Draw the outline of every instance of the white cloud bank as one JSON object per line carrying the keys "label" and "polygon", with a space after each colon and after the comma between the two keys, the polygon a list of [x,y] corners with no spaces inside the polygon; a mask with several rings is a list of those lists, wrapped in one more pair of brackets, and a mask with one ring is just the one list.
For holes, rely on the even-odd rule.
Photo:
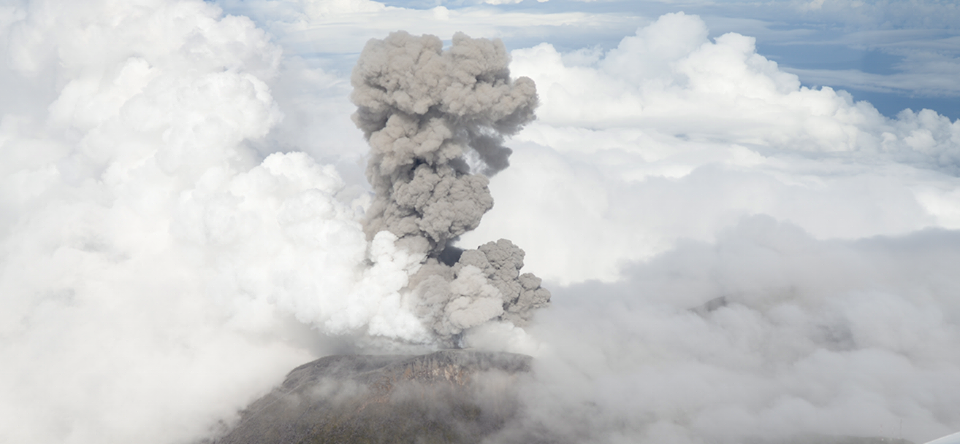
{"label": "white cloud bank", "polygon": [[[670,247],[677,238],[709,239],[716,231],[745,215],[761,213],[791,221],[820,238],[900,234],[931,226],[958,228],[955,175],[960,171],[960,121],[953,122],[931,110],[901,112],[895,120],[883,117],[868,102],[855,102],[843,90],[802,88],[796,76],[779,70],[777,64],[756,53],[753,39],[733,32],[708,41],[706,27],[697,16],[667,14],[605,54],[587,50],[563,55],[547,44],[514,51],[513,73],[535,79],[542,102],[538,120],[517,138],[531,144],[513,157],[514,166],[491,183],[498,203],[479,230],[464,237],[466,245],[497,233],[529,247],[528,265],[547,269],[547,279],[571,283],[593,278],[614,280],[621,261],[647,258]],[[531,223],[515,224],[511,218],[522,211]],[[531,190],[522,194],[506,190]]]}
{"label": "white cloud bank", "polygon": [[[960,124],[927,110],[883,118],[870,105],[828,88],[812,91],[754,51],[752,38],[729,33],[712,42],[698,17],[676,14],[662,17],[608,53],[586,50],[563,55],[547,44],[514,52],[511,70],[536,80],[541,99],[540,120],[515,138],[512,166],[491,180],[496,207],[462,243],[467,246],[507,236],[527,251],[527,267],[554,285],[554,303],[532,331],[541,345],[538,381],[527,388],[530,408],[524,433],[566,433],[582,442],[739,442],[747,435],[767,440],[816,433],[895,436],[901,419],[904,437],[919,442],[959,428],[960,397],[949,390],[960,371],[955,231],[960,225]],[[23,2],[0,9],[0,81],[8,95],[0,109],[0,441],[44,443],[170,443],[197,440],[273,384],[294,365],[334,350],[362,332],[417,339],[423,328],[404,314],[399,289],[420,260],[394,248],[388,236],[367,244],[358,221],[366,205],[356,164],[365,148],[349,122],[345,81],[299,57],[284,57],[277,43],[245,17],[223,16],[217,7],[200,1]],[[423,12],[378,7],[373,1],[292,5],[318,23],[335,23],[340,14],[371,19],[383,27],[403,27],[397,17],[421,17]],[[535,348],[502,324],[475,341],[493,348]],[[324,31],[363,41],[368,34],[333,25]],[[267,2],[283,25],[296,22],[280,2]],[[298,44],[323,33],[306,24]],[[452,18],[494,28],[450,10]],[[568,14],[565,19],[599,23],[586,15]],[[323,40],[321,48],[350,45]],[[346,334],[341,342],[319,333]]]}
{"label": "white cloud bank", "polygon": [[262,154],[253,149],[284,118],[266,82],[278,78],[281,52],[248,18],[222,15],[218,7],[199,1],[87,2],[83,3],[37,1],[4,12],[2,80],[15,97],[5,102],[0,127],[0,215],[0,363],[0,441],[40,443],[182,442],[203,436],[296,365],[327,351],[320,333],[399,337],[416,342],[429,340],[423,327],[401,307],[400,289],[421,258],[396,249],[390,236],[379,236],[369,245],[358,221],[368,197],[347,187],[333,167],[320,165],[304,152]]}
{"label": "white cloud bank", "polygon": [[576,437],[569,442],[718,442],[831,442],[829,437],[847,436],[901,438],[922,442],[957,431],[960,399],[947,388],[958,385],[960,358],[956,345],[960,339],[960,305],[955,294],[960,282],[955,269],[960,247],[959,233],[934,230],[893,238],[876,238],[853,241],[817,241],[796,227],[757,215],[720,234],[714,243],[688,242],[650,261],[624,270],[629,277],[615,284],[582,284],[556,292],[554,309],[544,313],[532,334],[550,339],[552,346],[538,359],[538,382],[528,386],[529,414],[521,426],[504,434],[507,442],[538,442],[533,436]]}
{"label": "white cloud bank", "polygon": [[960,307],[957,302],[957,231],[958,226],[960,125],[930,110],[901,112],[895,120],[882,117],[868,102],[854,102],[842,90],[802,88],[797,78],[755,52],[752,38],[731,33],[709,41],[704,23],[695,16],[670,13],[606,53],[588,50],[563,54],[546,44],[514,51],[513,72],[536,80],[542,103],[539,121],[520,135],[512,166],[491,182],[497,205],[478,230],[465,236],[464,244],[498,233],[528,248],[528,265],[554,282],[572,284],[555,291],[553,309],[542,313],[532,333],[546,342],[539,354],[538,380],[528,387],[529,412],[521,426],[503,433],[504,442],[569,439],[573,442],[806,442],[820,435],[901,438],[922,442],[959,429],[960,398],[942,390],[957,384]]}

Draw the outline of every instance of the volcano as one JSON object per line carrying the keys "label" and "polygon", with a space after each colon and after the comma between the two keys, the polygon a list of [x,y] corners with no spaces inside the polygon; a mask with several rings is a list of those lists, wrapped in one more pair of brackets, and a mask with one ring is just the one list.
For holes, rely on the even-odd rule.
{"label": "volcano", "polygon": [[530,372],[531,358],[525,355],[464,350],[444,350],[426,355],[342,355],[325,357],[300,366],[291,371],[281,385],[242,411],[238,424],[212,443],[221,444],[322,443],[477,443],[503,428],[519,409],[515,386],[518,380]]}

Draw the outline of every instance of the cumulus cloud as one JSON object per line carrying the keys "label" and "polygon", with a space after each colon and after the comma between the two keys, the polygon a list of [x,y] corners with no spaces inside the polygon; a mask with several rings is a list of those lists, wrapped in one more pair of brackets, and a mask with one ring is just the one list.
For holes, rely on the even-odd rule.
{"label": "cumulus cloud", "polygon": [[[547,44],[515,52],[515,71],[539,81],[545,105],[541,117],[542,122],[558,125],[587,123],[592,127],[656,127],[659,131],[695,137],[733,137],[744,143],[802,151],[825,152],[857,152],[872,156],[885,154],[914,159],[918,163],[956,173],[958,164],[950,148],[956,145],[955,125],[943,116],[919,117],[917,112],[909,112],[895,120],[886,119],[867,103],[853,101],[850,96],[827,87],[816,89],[802,87],[797,76],[779,70],[777,64],[756,53],[754,38],[732,33],[725,34],[712,41],[707,40],[708,29],[700,18],[679,13],[665,15],[648,27],[639,29],[636,36],[626,38],[593,66],[565,66],[560,53]],[[911,139],[918,131],[932,134],[931,144],[918,144]]]}
{"label": "cumulus cloud", "polygon": [[[530,332],[545,341],[538,350],[537,381],[527,387],[528,415],[499,438],[505,442],[798,442],[872,436],[922,442],[956,430],[957,400],[940,389],[955,384],[957,331],[953,250],[957,241],[954,194],[957,187],[957,124],[931,110],[905,111],[892,120],[879,115],[868,102],[855,102],[843,91],[803,88],[797,79],[754,51],[752,39],[732,33],[710,40],[704,23],[695,16],[666,15],[604,54],[590,49],[564,54],[547,45],[514,51],[513,71],[536,80],[542,104],[539,120],[520,134],[513,166],[490,185],[499,205],[466,241],[500,232],[528,247],[528,261],[550,281],[568,283],[555,289],[552,309],[541,313]],[[519,225],[512,216],[521,210],[529,222]]]}
{"label": "cumulus cloud", "polygon": [[[513,160],[518,167],[504,172],[490,185],[494,195],[502,196],[482,227],[464,237],[470,244],[498,233],[527,246],[529,266],[554,271],[542,273],[549,280],[572,282],[593,278],[616,280],[620,261],[642,259],[667,249],[679,238],[710,239],[717,230],[734,222],[742,215],[763,213],[794,222],[818,237],[851,237],[905,233],[928,226],[956,227],[949,197],[957,182],[960,124],[930,110],[904,111],[892,119],[882,116],[867,102],[855,102],[849,94],[826,87],[813,89],[801,86],[799,80],[756,52],[752,38],[729,32],[710,41],[705,23],[696,16],[669,13],[600,56],[580,52],[563,54],[547,44],[513,51],[512,71],[536,80],[542,104],[538,120],[516,138],[524,142]],[[512,215],[521,210],[531,219],[530,225],[512,223]],[[531,193],[509,193],[510,189],[538,190]],[[556,224],[557,214],[565,214],[565,223]]]}
{"label": "cumulus cloud", "polygon": [[344,232],[364,241],[359,227],[342,216],[355,210],[333,198],[341,185],[335,174],[305,157],[277,155],[259,165],[241,141],[263,136],[281,117],[263,80],[273,75],[281,52],[247,18],[221,17],[217,8],[202,2],[125,4],[118,11],[112,3],[65,4],[32,2],[15,11],[16,20],[4,28],[4,79],[26,87],[16,94],[23,107],[6,106],[0,128],[3,160],[2,211],[2,339],[1,360],[11,364],[1,380],[2,440],[17,442],[168,442],[193,438],[255,393],[269,387],[268,379],[308,356],[307,348],[279,340],[280,335],[303,335],[284,318],[293,315],[279,306],[298,302],[279,293],[285,266],[258,267],[271,253],[293,253],[281,227],[264,216],[286,210],[293,226],[297,210],[317,213],[310,227],[297,227],[350,244]]}
{"label": "cumulus cloud", "polygon": [[[199,440],[302,362],[336,352],[445,343],[537,354],[536,380],[522,389],[527,411],[501,440],[571,439],[577,442],[780,442],[816,435],[904,437],[918,442],[957,430],[957,376],[956,229],[960,228],[958,124],[931,110],[905,111],[893,119],[833,88],[809,88],[756,50],[753,38],[733,33],[715,37],[699,17],[670,13],[608,50],[598,46],[565,52],[545,43],[507,53],[502,45],[463,36],[453,39],[493,62],[482,83],[532,108],[530,92],[509,80],[522,75],[537,83],[538,118],[491,124],[511,114],[427,93],[353,99],[375,111],[359,119],[371,142],[390,149],[368,155],[363,131],[352,129],[351,79],[341,69],[366,42],[415,20],[420,32],[530,35],[578,22],[591,29],[621,27],[626,19],[608,14],[502,12],[482,8],[411,10],[370,2],[265,2],[247,6],[269,32],[203,1],[63,2],[37,0],[0,6],[0,80],[9,94],[0,104],[0,385],[0,441],[50,443],[125,442],[163,443]],[[480,210],[452,214],[451,231],[428,224],[410,231],[375,222],[389,204],[423,210],[438,196],[457,205],[463,190]],[[441,82],[457,76],[439,38],[399,36],[396,49],[420,45],[442,69]],[[548,310],[540,279],[520,271],[526,265],[555,292]],[[501,137],[515,133],[508,169]],[[416,179],[418,163],[430,163],[415,187],[391,194]],[[533,16],[529,34],[515,31]]]}

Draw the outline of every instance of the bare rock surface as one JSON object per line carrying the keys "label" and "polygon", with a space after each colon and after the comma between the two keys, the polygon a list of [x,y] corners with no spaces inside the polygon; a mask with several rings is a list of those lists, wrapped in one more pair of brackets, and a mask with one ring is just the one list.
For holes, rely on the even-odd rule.
{"label": "bare rock surface", "polygon": [[[436,443],[567,444],[605,441],[594,439],[596,435],[603,436],[603,431],[582,430],[583,435],[558,433],[551,425],[529,420],[517,396],[520,379],[531,372],[532,358],[524,355],[466,350],[443,350],[425,355],[342,355],[325,357],[300,366],[291,371],[281,385],[243,411],[239,420],[230,430],[208,443],[217,444],[409,443],[422,444]],[[806,434],[770,439],[754,436],[746,430],[740,444],[913,444],[908,441],[891,437],[861,437]]]}
{"label": "bare rock surface", "polygon": [[341,355],[325,357],[298,367],[290,372],[282,385],[244,410],[238,423],[227,433],[212,442],[219,444],[321,443],[477,443],[501,429],[519,408],[513,386],[519,377],[530,370],[531,357],[523,355],[462,350],[443,350],[428,355],[408,356]]}

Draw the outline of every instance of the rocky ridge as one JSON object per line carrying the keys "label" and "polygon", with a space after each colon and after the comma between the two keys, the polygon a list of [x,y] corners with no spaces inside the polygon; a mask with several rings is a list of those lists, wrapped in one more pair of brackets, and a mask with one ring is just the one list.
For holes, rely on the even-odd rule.
{"label": "rocky ridge", "polygon": [[428,355],[408,356],[343,355],[325,357],[298,367],[290,372],[282,385],[252,404],[242,412],[239,422],[226,433],[211,442],[217,444],[326,443],[477,443],[502,428],[519,409],[513,385],[519,377],[530,370],[531,358],[523,355],[462,350],[443,350]]}

